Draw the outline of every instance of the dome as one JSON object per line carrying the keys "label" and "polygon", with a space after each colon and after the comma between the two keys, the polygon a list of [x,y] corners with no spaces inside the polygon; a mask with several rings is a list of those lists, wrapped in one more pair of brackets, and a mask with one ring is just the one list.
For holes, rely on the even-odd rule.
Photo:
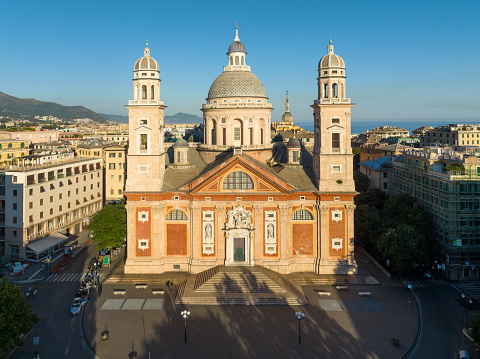
{"label": "dome", "polygon": [[338,67],[345,68],[345,65],[343,59],[339,56],[335,54],[331,53],[326,55],[320,60],[319,65],[319,69],[335,67]]}
{"label": "dome", "polygon": [[178,139],[180,140],[177,140],[173,146],[175,148],[185,147],[189,147],[189,146],[186,140],[182,139]]}
{"label": "dome", "polygon": [[319,70],[322,69],[335,67],[339,68],[345,68],[345,65],[343,59],[339,56],[335,54],[334,53],[334,48],[332,44],[332,41],[330,40],[327,50],[327,55],[323,56],[319,63],[318,68]]}
{"label": "dome", "polygon": [[253,73],[246,71],[225,71],[217,77],[209,89],[208,98],[235,97],[266,97],[265,89],[260,81]]}
{"label": "dome", "polygon": [[159,71],[159,67],[157,61],[150,57],[143,57],[139,59],[138,59],[135,65],[134,69],[135,71],[140,70],[152,70]]}
{"label": "dome", "polygon": [[287,144],[287,148],[301,148],[301,144],[299,140],[296,138],[290,138]]}
{"label": "dome", "polygon": [[150,50],[148,47],[148,42],[144,51],[144,57],[141,58],[137,60],[134,67],[134,71],[145,70],[150,70],[159,71],[159,67],[157,62],[151,57],[150,56]]}
{"label": "dome", "polygon": [[233,41],[230,45],[228,49],[228,53],[237,52],[244,52],[246,53],[244,44],[242,42],[238,41]]}

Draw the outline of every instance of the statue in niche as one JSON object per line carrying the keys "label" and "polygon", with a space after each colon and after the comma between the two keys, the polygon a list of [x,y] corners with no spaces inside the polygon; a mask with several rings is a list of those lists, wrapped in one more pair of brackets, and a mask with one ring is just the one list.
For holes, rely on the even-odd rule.
{"label": "statue in niche", "polygon": [[274,236],[274,225],[271,223],[267,225],[267,242],[273,242],[275,241]]}
{"label": "statue in niche", "polygon": [[204,241],[206,243],[208,243],[213,242],[212,233],[212,225],[209,223],[208,222],[205,226]]}

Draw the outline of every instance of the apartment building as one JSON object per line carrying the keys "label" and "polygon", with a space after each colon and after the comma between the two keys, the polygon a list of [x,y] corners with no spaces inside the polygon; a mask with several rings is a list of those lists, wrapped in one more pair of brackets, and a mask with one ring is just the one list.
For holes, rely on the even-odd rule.
{"label": "apartment building", "polygon": [[[102,194],[103,172],[102,159],[98,159],[75,157],[70,153],[62,156],[58,159],[42,163],[39,157],[28,165],[14,166],[5,166],[0,169],[0,240],[3,244],[4,253],[11,259],[21,258],[31,260],[39,260],[64,244],[68,239],[68,235],[78,233],[85,229],[91,215],[95,213],[102,208],[103,201]],[[62,231],[65,235],[58,234]]]}
{"label": "apartment building", "polygon": [[126,148],[122,146],[112,146],[104,149],[103,154],[104,152],[105,190],[105,194],[104,196],[106,203],[113,200],[123,199],[123,195],[126,178]]}
{"label": "apartment building", "polygon": [[436,147],[427,147],[422,149],[406,149],[403,155],[393,157],[392,165],[393,169],[390,174],[389,189],[390,194],[407,193],[417,198],[421,206],[430,213],[434,224],[435,252],[437,265],[436,269],[448,279],[455,280],[480,279],[480,151],[458,152],[451,149]]}
{"label": "apartment building", "polygon": [[420,138],[420,142],[422,146],[440,145],[445,146],[480,146],[480,124],[450,124],[446,126],[439,126],[426,131]]}
{"label": "apartment building", "polygon": [[409,131],[399,127],[395,126],[381,126],[377,127],[372,130],[366,131],[369,134],[375,134],[381,136],[382,138],[395,137],[408,137],[409,135]]}
{"label": "apartment building", "polygon": [[30,141],[26,140],[0,140],[0,163],[11,162],[15,158],[24,156],[28,156],[29,152],[29,145]]}
{"label": "apartment building", "polygon": [[364,162],[376,159],[379,159],[386,156],[393,156],[401,154],[406,146],[401,144],[397,144],[387,145],[383,143],[376,144],[370,144],[364,145],[360,147],[360,162]]}
{"label": "apartment building", "polygon": [[388,194],[388,184],[389,174],[391,167],[392,156],[387,156],[381,158],[359,163],[359,168],[361,172],[369,177],[372,187],[378,188],[382,190]]}

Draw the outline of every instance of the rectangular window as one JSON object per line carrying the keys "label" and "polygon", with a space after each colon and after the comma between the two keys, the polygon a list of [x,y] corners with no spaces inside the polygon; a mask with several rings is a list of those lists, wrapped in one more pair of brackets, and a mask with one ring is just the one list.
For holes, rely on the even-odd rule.
{"label": "rectangular window", "polygon": [[118,175],[118,181],[121,182],[122,182],[122,175]]}
{"label": "rectangular window", "polygon": [[14,230],[12,233],[13,233],[13,237],[17,237],[17,231]]}
{"label": "rectangular window", "polygon": [[13,203],[12,205],[14,206],[12,206],[13,208],[11,209],[16,210],[17,210],[17,203]]}
{"label": "rectangular window", "polygon": [[16,197],[17,197],[17,190],[13,190],[13,196]]}
{"label": "rectangular window", "polygon": [[340,147],[340,133],[332,133],[332,148],[337,149],[341,148]]}
{"label": "rectangular window", "polygon": [[139,168],[139,172],[148,172],[148,165],[140,165]]}
{"label": "rectangular window", "polygon": [[17,217],[13,217],[13,223],[16,224],[17,222]]}
{"label": "rectangular window", "polygon": [[118,189],[118,193],[119,195],[122,194],[122,190],[120,189]]}
{"label": "rectangular window", "polygon": [[114,175],[111,175],[111,182],[114,182]]}
{"label": "rectangular window", "polygon": [[50,209],[50,215],[53,215],[53,209],[54,208]]}
{"label": "rectangular window", "polygon": [[29,209],[32,209],[33,207],[33,202],[29,202]]}
{"label": "rectangular window", "polygon": [[109,153],[109,158],[115,158],[115,153]]}
{"label": "rectangular window", "polygon": [[115,170],[115,163],[110,163],[109,166],[109,170]]}
{"label": "rectangular window", "polygon": [[235,127],[234,130],[234,140],[236,141],[240,141],[241,139],[241,128],[237,127]]}
{"label": "rectangular window", "polygon": [[40,199],[40,205],[43,205],[44,204],[44,200],[42,199]]}
{"label": "rectangular window", "polygon": [[54,198],[53,196],[50,196],[50,202],[53,202]]}
{"label": "rectangular window", "polygon": [[29,195],[33,195],[34,194],[34,190],[33,189],[29,189]]}
{"label": "rectangular window", "polygon": [[146,150],[147,148],[147,134],[141,134],[140,137],[140,149],[142,149]]}
{"label": "rectangular window", "polygon": [[332,166],[332,172],[341,172],[341,166]]}
{"label": "rectangular window", "polygon": [[114,195],[114,189],[111,189],[110,192],[111,195]]}
{"label": "rectangular window", "polygon": [[332,118],[332,124],[340,124],[340,119],[338,118]]}

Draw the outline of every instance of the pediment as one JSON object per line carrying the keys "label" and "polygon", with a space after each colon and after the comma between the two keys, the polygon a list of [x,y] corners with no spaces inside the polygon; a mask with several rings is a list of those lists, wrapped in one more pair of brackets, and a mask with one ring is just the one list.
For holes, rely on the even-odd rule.
{"label": "pediment", "polygon": [[142,125],[135,128],[136,131],[141,130],[145,130],[150,131],[153,129],[149,127],[144,125]]}
{"label": "pediment", "polygon": [[[206,193],[211,194],[216,193],[220,194],[225,193],[266,193],[270,194],[287,193],[295,188],[278,177],[257,165],[248,161],[243,157],[235,156],[229,160],[220,164],[209,171],[203,174],[181,188],[183,190],[190,190],[190,194],[199,194]],[[237,189],[225,189],[223,183],[226,177],[236,171],[242,172],[249,176],[253,182],[253,188]]]}
{"label": "pediment", "polygon": [[328,127],[327,126],[327,130],[343,130],[346,128],[337,124],[336,124]]}

